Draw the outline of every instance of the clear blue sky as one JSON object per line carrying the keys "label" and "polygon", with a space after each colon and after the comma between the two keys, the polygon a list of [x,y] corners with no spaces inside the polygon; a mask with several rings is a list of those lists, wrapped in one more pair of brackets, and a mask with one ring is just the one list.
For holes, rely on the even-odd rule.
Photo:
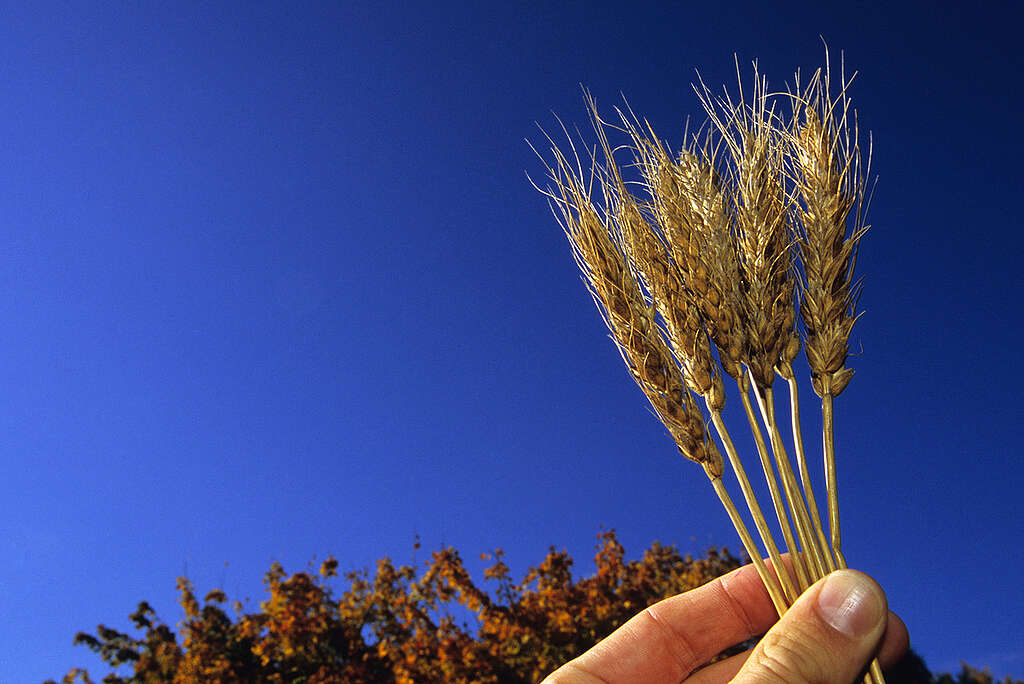
{"label": "clear blue sky", "polygon": [[861,73],[853,93],[864,127],[874,131],[878,190],[860,260],[866,313],[854,334],[856,378],[839,402],[837,435],[847,558],[881,580],[930,668],[953,669],[960,659],[1024,678],[1020,427],[1022,259],[1019,17],[995,2],[968,13],[963,3],[679,3],[422,3],[87,3],[7,3],[0,26],[0,573],[0,682],[37,682],[98,660],[70,639],[102,622],[125,630],[136,602],[147,598],[167,623],[180,620],[173,580],[186,571],[202,592],[220,585],[233,597],[261,598],[260,576],[275,559],[294,571],[333,552],[347,569],[367,567],[384,554],[408,563],[417,533],[425,549],[454,544],[476,570],[478,553],[502,546],[516,574],[541,559],[549,545],[568,548],[586,573],[598,529],[614,526],[632,557],[656,539],[698,554],[711,544],[740,547],[701,470],[679,458],[624,370],[575,269],[567,243],[523,172],[542,172],[524,138],[539,139],[534,122],[585,122],[580,82],[608,107],[621,93],[675,144],[698,107],[689,85],[698,67],[710,85],[732,82],[734,52],[744,64],[756,57],[774,85],[821,63],[821,35]]}

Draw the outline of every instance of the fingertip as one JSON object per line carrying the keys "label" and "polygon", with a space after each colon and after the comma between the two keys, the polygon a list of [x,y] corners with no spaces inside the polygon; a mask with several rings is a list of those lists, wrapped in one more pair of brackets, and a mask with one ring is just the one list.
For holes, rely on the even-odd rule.
{"label": "fingertip", "polygon": [[900,617],[889,611],[885,631],[878,655],[878,659],[883,668],[892,667],[900,662],[909,649],[910,643],[909,632]]}
{"label": "fingertip", "polygon": [[884,592],[874,579],[867,575],[857,571],[843,569],[830,574],[823,580],[817,595],[817,608],[821,618],[839,632],[852,639],[864,639],[874,634],[881,635],[887,613],[887,602]]}

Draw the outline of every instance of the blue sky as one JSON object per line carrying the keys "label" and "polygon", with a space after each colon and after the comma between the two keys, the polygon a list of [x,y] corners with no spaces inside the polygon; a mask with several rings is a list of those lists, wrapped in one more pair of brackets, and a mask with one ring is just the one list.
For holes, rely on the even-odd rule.
{"label": "blue sky", "polygon": [[[873,130],[878,188],[860,258],[866,314],[854,330],[856,378],[838,402],[837,435],[846,556],[881,581],[931,669],[952,669],[959,660],[1024,677],[1019,500],[1024,472],[1018,443],[1021,372],[1020,113],[1018,17],[996,2],[968,12],[961,3],[731,3],[727,6],[563,2],[539,8],[511,3],[34,3],[9,4],[0,23],[0,470],[1,682],[37,682],[98,660],[70,639],[102,622],[125,630],[137,601],[148,599],[167,623],[178,622],[173,579],[186,572],[199,587],[260,600],[262,574],[275,559],[293,571],[333,553],[347,569],[368,567],[381,556],[420,563],[430,549],[454,544],[476,570],[478,554],[501,546],[518,574],[553,546],[567,548],[586,573],[598,530],[614,526],[632,557],[656,539],[695,554],[712,545],[740,546],[700,469],[680,459],[625,371],[576,272],[567,242],[524,173],[543,174],[525,139],[540,140],[535,123],[585,122],[581,82],[607,107],[623,95],[675,145],[698,106],[689,86],[698,68],[708,84],[733,83],[733,53],[746,65],[755,57],[774,85],[821,64],[821,35],[860,73],[852,94],[864,128]],[[808,386],[807,440],[816,435]]]}

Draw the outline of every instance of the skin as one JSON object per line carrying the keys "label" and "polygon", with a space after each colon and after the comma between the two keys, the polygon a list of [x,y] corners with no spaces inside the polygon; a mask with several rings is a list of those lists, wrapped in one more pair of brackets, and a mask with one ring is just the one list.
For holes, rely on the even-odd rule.
{"label": "skin", "polygon": [[[861,680],[871,657],[877,657],[883,668],[898,663],[909,647],[909,637],[902,620],[888,610],[884,591],[868,576],[852,570],[839,570],[811,586],[780,620],[755,569],[748,565],[694,590],[666,599],[642,611],[589,651],[550,674],[541,684],[710,684],[726,682],[850,684]],[[755,649],[703,667],[712,658],[726,648],[766,632]]]}

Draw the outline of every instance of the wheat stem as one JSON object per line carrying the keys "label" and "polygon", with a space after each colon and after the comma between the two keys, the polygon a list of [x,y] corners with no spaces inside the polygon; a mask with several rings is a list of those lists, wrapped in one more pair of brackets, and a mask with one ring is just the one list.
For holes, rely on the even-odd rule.
{"label": "wheat stem", "polygon": [[879,662],[876,658],[872,660],[869,669],[869,674],[865,677],[865,681],[869,684],[887,684],[882,671]]}
{"label": "wheat stem", "polygon": [[772,450],[799,540],[803,549],[810,557],[808,564],[811,583],[825,574],[825,565],[816,539],[813,535],[808,513],[796,482],[789,458],[782,441],[775,415],[774,398],[772,388],[759,386],[751,374],[750,378],[755,389],[754,393],[763,423],[769,434]]}
{"label": "wheat stem", "polygon": [[768,387],[756,392],[760,408],[770,436],[772,448],[802,546],[811,558],[810,571],[813,581],[827,574],[826,565],[812,527],[804,500],[796,481],[789,458],[783,443],[775,414],[774,397],[772,388]]}
{"label": "wheat stem", "polygon": [[762,540],[777,571],[788,606],[796,600],[798,594],[793,583],[793,578],[782,562],[781,555],[762,511],[760,507],[733,442],[721,417],[721,412],[713,409],[709,404],[708,408],[713,422],[726,451],[729,462],[735,473],[738,480],[746,502]]}
{"label": "wheat stem", "polygon": [[[847,564],[841,549],[841,541],[838,510],[838,494],[836,486],[834,443],[834,420],[833,397],[826,393],[822,398],[823,426],[823,438],[825,457],[826,482],[829,510],[830,531],[832,540],[832,550],[835,560],[826,552],[825,557],[831,573],[838,568],[847,569]],[[794,438],[798,446],[798,454],[803,451],[798,422],[798,409],[795,379],[789,379],[793,411]],[[864,684],[887,684],[877,658],[871,661],[868,674],[863,679]],[[825,540],[813,495],[813,491],[809,490],[808,501],[817,524],[816,529],[823,548],[828,549]],[[809,488],[810,484],[805,457],[798,456],[802,478],[806,475],[805,486]]]}
{"label": "wheat stem", "polygon": [[[778,583],[768,570],[754,541],[733,502],[728,494],[720,477],[714,477],[709,474],[709,478],[715,491],[727,512],[749,556],[754,564],[780,617],[786,612],[788,605]],[[783,566],[772,559],[780,578],[782,576]]]}
{"label": "wheat stem", "polygon": [[761,464],[784,539],[793,558],[793,565],[798,581],[799,588],[802,593],[810,584],[804,558],[795,540],[785,508],[763,436],[757,422],[749,396],[749,383],[744,375],[736,379],[740,390],[740,395],[757,448]]}
{"label": "wheat stem", "polygon": [[847,565],[842,550],[838,498],[834,441],[834,415],[833,398],[831,394],[826,392],[822,396],[823,442],[830,533],[832,549],[839,567],[846,569]]}
{"label": "wheat stem", "polygon": [[[826,393],[822,395],[823,438],[825,461],[826,483],[828,499],[830,531],[832,542],[832,547],[837,567],[845,570],[848,566],[841,548],[841,540],[837,490],[834,443],[834,416],[833,395]],[[865,684],[885,684],[885,679],[877,659],[873,659],[870,665],[869,674],[864,677]]]}
{"label": "wheat stem", "polygon": [[784,375],[788,383],[790,395],[790,404],[795,451],[802,485],[808,506],[812,524],[825,560],[828,572],[836,571],[836,566],[822,524],[809,472],[802,436],[797,383],[790,366],[788,375]]}

